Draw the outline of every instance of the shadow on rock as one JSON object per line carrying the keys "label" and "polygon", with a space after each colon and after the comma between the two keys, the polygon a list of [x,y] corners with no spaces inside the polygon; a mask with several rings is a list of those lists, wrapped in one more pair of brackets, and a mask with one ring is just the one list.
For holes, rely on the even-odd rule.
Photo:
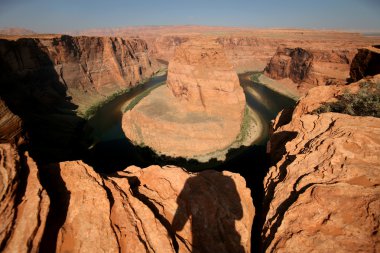
{"label": "shadow on rock", "polygon": [[[178,208],[176,212],[172,224],[173,231],[181,231],[184,227],[187,221],[191,220],[192,240],[192,252],[234,252],[238,253],[245,252],[241,242],[241,237],[235,226],[235,221],[242,219],[243,213],[241,201],[234,182],[231,178],[220,173],[209,171],[205,171],[187,180],[182,191],[177,198]],[[218,189],[210,187],[210,191],[204,191],[206,185],[217,185]]]}

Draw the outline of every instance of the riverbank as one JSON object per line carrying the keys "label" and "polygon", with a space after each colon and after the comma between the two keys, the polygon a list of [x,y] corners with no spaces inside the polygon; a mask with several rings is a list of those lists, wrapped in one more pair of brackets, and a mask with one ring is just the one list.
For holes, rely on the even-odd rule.
{"label": "riverbank", "polygon": [[301,95],[299,93],[295,88],[289,86],[284,83],[279,82],[266,76],[261,72],[247,72],[243,74],[245,79],[249,79],[249,80],[262,85],[272,90],[273,91],[283,95],[292,99],[296,101],[298,101]]}

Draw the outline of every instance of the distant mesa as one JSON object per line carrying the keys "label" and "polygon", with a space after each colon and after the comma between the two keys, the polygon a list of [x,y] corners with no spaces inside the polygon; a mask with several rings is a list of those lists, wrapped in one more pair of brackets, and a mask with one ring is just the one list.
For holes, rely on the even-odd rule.
{"label": "distant mesa", "polygon": [[233,143],[239,134],[244,114],[245,102],[245,97],[237,75],[232,66],[228,61],[222,47],[218,44],[206,39],[184,43],[176,49],[175,55],[168,66],[168,77],[166,86],[159,87],[132,109],[124,114],[122,124],[124,132],[129,139],[137,145],[150,147],[158,153],[173,157],[195,158],[207,154],[211,154],[216,151],[224,149]]}
{"label": "distant mesa", "polygon": [[5,28],[0,28],[0,35],[32,35],[37,33],[33,31],[28,29],[22,28],[12,27],[9,27]]}

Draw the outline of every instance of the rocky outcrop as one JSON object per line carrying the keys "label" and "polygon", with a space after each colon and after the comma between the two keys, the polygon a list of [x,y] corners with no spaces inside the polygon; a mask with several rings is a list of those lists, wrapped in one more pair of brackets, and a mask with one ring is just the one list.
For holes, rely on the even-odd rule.
{"label": "rocky outcrop", "polygon": [[40,242],[44,231],[50,203],[48,195],[46,191],[39,182],[37,166],[27,153],[21,157],[17,153],[14,147],[9,144],[0,144],[0,197],[1,201],[0,206],[1,221],[0,232],[0,250],[6,252],[37,252],[40,246]]}
{"label": "rocky outcrop", "polygon": [[[245,180],[237,174],[226,172],[206,171],[199,173],[189,173],[180,168],[169,166],[165,167],[153,166],[143,169],[136,167],[130,167],[113,175],[103,176],[97,173],[89,166],[80,161],[64,162],[41,167],[37,178],[37,167],[27,155],[25,165],[20,164],[20,159],[11,146],[2,144],[1,148],[1,200],[0,207],[2,224],[0,228],[0,236],[1,250],[12,252],[36,252],[40,249],[44,251],[73,252],[180,252],[250,252],[251,242],[250,234],[254,215],[254,209],[249,189],[246,188]],[[30,172],[20,177],[27,167]],[[44,186],[39,183],[39,178]]]}
{"label": "rocky outcrop", "polygon": [[167,86],[158,88],[152,92],[135,107],[124,114],[122,128],[127,137],[137,145],[149,147],[159,154],[175,157],[192,158],[207,161],[211,158],[219,157],[214,152],[228,148],[236,139],[240,132],[245,106],[245,99],[243,91],[240,86],[238,77],[232,66],[228,61],[220,45],[206,40],[184,44],[176,50],[176,55],[169,64]]}
{"label": "rocky outcrop", "polygon": [[9,142],[18,143],[18,141],[22,136],[22,123],[21,118],[11,112],[4,102],[0,98],[0,142]]}
{"label": "rocky outcrop", "polygon": [[354,82],[359,80],[367,76],[373,76],[377,74],[380,74],[380,46],[375,46],[371,47],[359,49],[352,62],[350,69],[350,76],[351,78]]}
{"label": "rocky outcrop", "polygon": [[[104,99],[109,95],[135,85],[153,74],[157,65],[149,58],[147,45],[143,40],[106,37],[73,37],[64,35],[62,36],[36,36],[36,38],[23,38],[13,41],[0,39],[0,93],[1,99],[4,103],[2,112],[5,116],[0,120],[7,128],[2,137],[8,141],[20,132],[18,117],[23,123],[23,129],[28,135],[31,145],[31,153],[45,159],[60,160],[77,158],[82,146],[81,138],[84,121],[79,115],[83,115],[88,108]],[[13,117],[12,114],[19,116]]]}
{"label": "rocky outcrop", "polygon": [[291,82],[297,85],[298,90],[302,93],[306,93],[311,88],[315,86],[326,85],[346,84],[350,62],[353,57],[353,50],[337,49],[333,50],[319,49],[311,49],[279,47],[274,55],[270,60],[265,69],[265,74],[271,78],[283,80],[285,82]]}
{"label": "rocky outcrop", "polygon": [[296,83],[300,83],[308,79],[309,77],[313,59],[313,54],[301,48],[293,48],[295,49],[287,48],[280,48],[272,58],[269,63],[265,70],[266,72],[271,78],[276,79],[289,78]]}
{"label": "rocky outcrop", "polygon": [[310,114],[323,103],[334,101],[341,94],[345,92],[357,93],[361,83],[344,87],[332,86],[318,87],[310,90],[306,96],[299,103],[292,114],[284,112],[277,117],[269,146],[276,164],[271,167],[264,181],[266,217],[262,234],[265,250],[269,252],[375,252],[379,251],[380,239],[378,232],[380,220],[380,190],[379,186],[380,174],[380,137],[380,119],[372,117],[364,117],[335,113]]}

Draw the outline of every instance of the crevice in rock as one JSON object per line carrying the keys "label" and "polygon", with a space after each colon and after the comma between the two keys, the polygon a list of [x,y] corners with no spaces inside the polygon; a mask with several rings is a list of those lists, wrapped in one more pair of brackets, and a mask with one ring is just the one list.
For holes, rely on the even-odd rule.
{"label": "crevice in rock", "polygon": [[12,229],[9,230],[6,234],[3,241],[1,242],[0,247],[0,252],[3,252],[7,244],[9,239],[11,238],[17,218],[18,214],[18,207],[21,203],[25,194],[26,189],[27,185],[27,180],[30,172],[29,168],[27,164],[27,158],[25,154],[23,149],[19,149],[19,155],[20,159],[19,164],[16,164],[16,168],[19,168],[18,172],[18,176],[14,179],[16,180],[19,179],[17,188],[16,193],[14,205],[13,210],[14,208],[14,216],[12,222]]}
{"label": "crevice in rock", "polygon": [[120,243],[120,239],[117,234],[115,230],[115,227],[112,221],[111,217],[113,205],[114,205],[115,201],[111,191],[106,185],[103,179],[103,187],[106,192],[107,198],[108,199],[110,203],[109,218],[110,222],[110,226],[115,236],[116,242],[117,240],[118,248],[118,252],[120,253],[121,251]]}
{"label": "crevice in rock", "polygon": [[66,187],[66,185],[60,174],[61,170],[59,164],[52,164],[48,165],[39,165],[39,179],[41,184],[46,190],[48,195],[50,199],[50,209],[47,217],[45,229],[43,235],[41,239],[40,248],[39,252],[45,253],[46,252],[55,252],[57,244],[58,236],[59,231],[63,225],[66,219],[68,208],[70,201],[70,192]]}
{"label": "crevice in rock", "polygon": [[158,209],[151,201],[148,197],[143,194],[142,195],[139,191],[139,187],[141,184],[140,180],[136,177],[126,177],[131,187],[131,189],[133,196],[140,200],[143,203],[152,211],[155,216],[159,221],[165,228],[167,230],[168,234],[171,239],[173,247],[176,253],[178,253],[179,247],[179,245],[176,239],[176,234],[173,230],[170,222],[161,214],[160,213]]}

